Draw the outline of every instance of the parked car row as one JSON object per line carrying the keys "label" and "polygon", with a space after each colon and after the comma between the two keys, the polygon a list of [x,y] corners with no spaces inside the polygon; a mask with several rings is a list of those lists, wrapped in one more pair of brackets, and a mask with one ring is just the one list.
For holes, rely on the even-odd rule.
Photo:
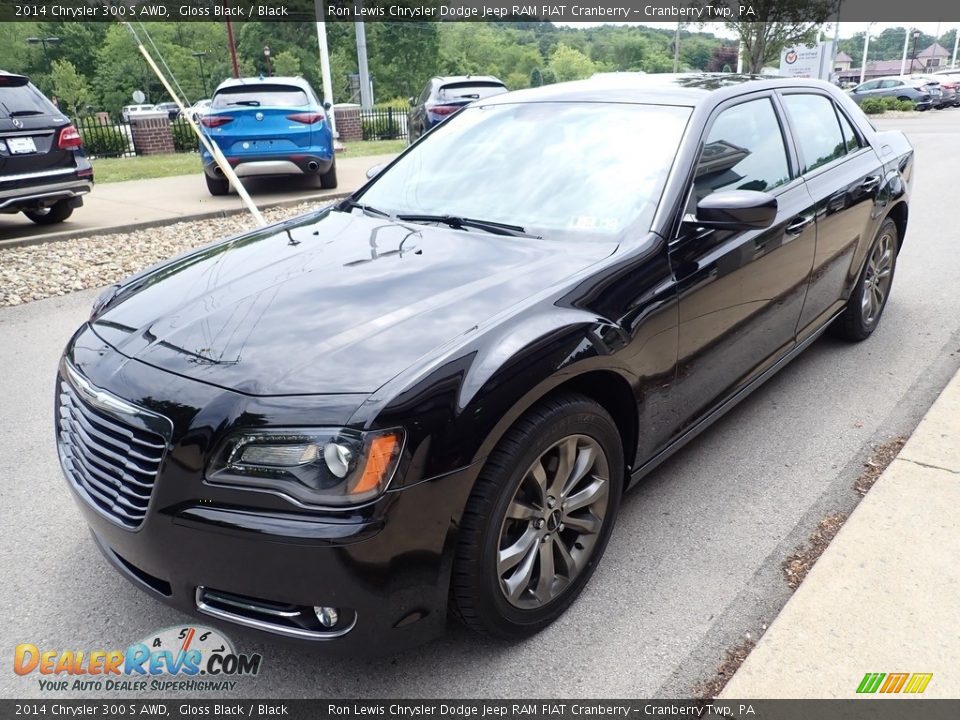
{"label": "parked car row", "polygon": [[850,96],[858,105],[868,99],[892,98],[914,102],[917,110],[925,110],[935,108],[955,107],[960,105],[960,100],[958,80],[960,73],[953,73],[957,77],[922,75],[892,76],[877,78],[859,84],[849,91]]}

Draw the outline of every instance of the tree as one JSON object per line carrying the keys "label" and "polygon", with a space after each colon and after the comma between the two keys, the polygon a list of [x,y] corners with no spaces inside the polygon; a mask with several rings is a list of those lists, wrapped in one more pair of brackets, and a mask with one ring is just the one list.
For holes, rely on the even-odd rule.
{"label": "tree", "polygon": [[806,44],[814,39],[816,29],[830,18],[836,11],[838,0],[755,0],[752,5],[755,14],[742,17],[735,21],[728,21],[723,23],[738,35],[744,47],[744,70],[749,73],[759,73],[763,67],[775,61],[784,47],[793,44]]}
{"label": "tree", "polygon": [[589,77],[596,71],[596,66],[590,58],[582,52],[565,44],[559,44],[554,51],[550,61],[550,66],[559,82],[582,79]]}
{"label": "tree", "polygon": [[542,74],[540,68],[536,66],[531,72],[529,84],[530,84],[530,87],[541,87],[544,83]]}
{"label": "tree", "polygon": [[76,117],[84,112],[87,105],[92,102],[93,95],[89,84],[83,76],[79,74],[73,63],[68,60],[56,60],[52,62],[51,77],[53,92],[58,98],[60,107],[63,111]]}
{"label": "tree", "polygon": [[272,60],[272,64],[274,75],[288,77],[301,75],[301,69],[300,60],[294,53],[289,50],[285,50],[273,56]]}

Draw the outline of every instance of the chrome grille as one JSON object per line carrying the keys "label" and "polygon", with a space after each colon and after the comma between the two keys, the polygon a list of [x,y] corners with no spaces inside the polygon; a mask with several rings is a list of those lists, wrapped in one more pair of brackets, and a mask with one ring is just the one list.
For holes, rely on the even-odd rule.
{"label": "chrome grille", "polygon": [[[60,378],[57,408],[58,450],[65,474],[88,503],[106,517],[128,529],[137,529],[144,519],[158,472],[167,446],[166,437],[141,426],[143,419],[126,418],[122,412],[108,412],[109,405],[98,407],[87,399],[82,392],[64,378]],[[81,390],[103,397],[109,397],[79,379]],[[116,402],[116,406],[133,408],[122,402]]]}

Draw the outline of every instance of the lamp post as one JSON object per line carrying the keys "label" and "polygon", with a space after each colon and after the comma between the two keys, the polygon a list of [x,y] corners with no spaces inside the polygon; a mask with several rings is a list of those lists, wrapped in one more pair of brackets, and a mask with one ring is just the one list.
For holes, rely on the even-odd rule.
{"label": "lamp post", "polygon": [[39,44],[43,46],[43,51],[48,72],[49,72],[51,68],[48,53],[48,45],[58,45],[61,41],[60,37],[53,36],[51,37],[28,37],[26,40],[27,43],[33,45]]}
{"label": "lamp post", "polygon": [[263,53],[265,58],[266,72],[267,76],[272,76],[271,55],[271,51],[268,45],[263,47]]}
{"label": "lamp post", "polygon": [[911,34],[913,39],[913,49],[911,58],[910,69],[911,75],[914,71],[914,66],[916,61],[917,49],[917,42],[922,32],[918,29],[914,29]]}
{"label": "lamp post", "polygon": [[191,54],[198,60],[202,83],[203,93],[205,98],[207,95],[207,82],[204,69],[203,58],[206,57],[207,53],[202,51],[196,51]]}

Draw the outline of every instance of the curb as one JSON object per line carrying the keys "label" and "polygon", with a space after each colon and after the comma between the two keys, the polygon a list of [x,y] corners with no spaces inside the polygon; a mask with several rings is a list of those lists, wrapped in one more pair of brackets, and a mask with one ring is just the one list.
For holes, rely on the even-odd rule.
{"label": "curb", "polygon": [[[0,250],[31,246],[80,238],[105,236],[170,225],[177,223],[228,217],[249,212],[245,207],[234,209],[224,209],[200,213],[181,215],[163,219],[146,221],[119,226],[108,226],[89,228],[82,230],[67,230],[19,239],[0,240]],[[293,199],[270,201],[256,205],[262,210],[294,206],[313,201],[332,201],[347,197],[354,191],[338,191],[327,194],[309,194]]]}
{"label": "curb", "polygon": [[960,523],[953,509],[960,503],[960,370],[947,383],[898,454],[869,490],[717,698],[723,700],[738,698],[858,698],[858,684],[865,673],[930,673],[934,681],[922,696],[948,698],[960,693],[960,644],[945,642],[960,615],[960,570],[954,560],[960,552]]}

